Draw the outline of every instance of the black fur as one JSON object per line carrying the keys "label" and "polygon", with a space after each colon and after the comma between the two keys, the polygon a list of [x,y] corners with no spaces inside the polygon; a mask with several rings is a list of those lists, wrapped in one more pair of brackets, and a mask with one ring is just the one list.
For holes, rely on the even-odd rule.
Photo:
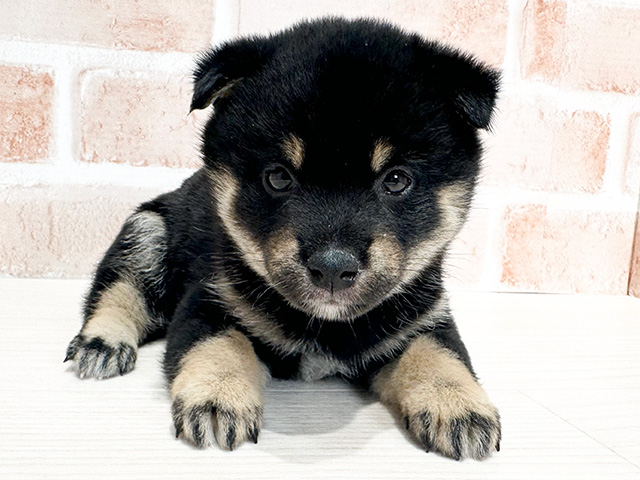
{"label": "black fur", "polygon": [[137,358],[137,354],[134,347],[122,342],[114,346],[107,345],[101,338],[93,338],[89,339],[79,333],[70,343],[66,353],[65,362],[71,359],[76,359],[77,363],[77,370],[81,376],[89,375],[93,375],[99,378],[112,375],[111,371],[120,375],[130,372],[133,368]]}
{"label": "black fur", "polygon": [[[416,252],[425,241],[445,235],[447,212],[438,193],[456,184],[464,192],[454,209],[463,222],[479,172],[481,149],[476,129],[489,127],[498,88],[498,74],[465,55],[378,21],[329,19],[303,23],[274,36],[235,40],[201,55],[194,76],[194,94],[190,109],[216,107],[202,134],[202,154],[205,166],[176,190],[141,206],[135,215],[162,220],[165,231],[152,247],[153,257],[143,255],[147,239],[135,220],[129,220],[99,266],[85,308],[85,321],[90,321],[105,290],[119,280],[131,283],[141,292],[151,323],[146,330],[146,339],[169,332],[164,366],[170,383],[180,371],[180,360],[197,342],[235,328],[245,334],[274,377],[296,378],[309,351],[339,366],[332,373],[365,386],[382,367],[400,355],[414,337],[427,334],[456,354],[473,374],[471,362],[443,298],[442,263],[450,238],[445,238],[415,272],[404,271],[406,258],[398,264],[400,273],[380,272],[363,284],[356,301],[340,300],[343,310],[333,318],[324,318],[304,303],[309,292],[320,296],[303,273],[310,256],[324,248],[338,248],[350,253],[366,271],[393,254],[371,257],[373,239],[391,236],[401,253]],[[279,270],[269,264],[266,275],[248,260],[247,245],[235,238],[230,228],[240,227],[266,259],[278,232],[289,231],[299,248],[294,264]],[[213,405],[187,406],[179,401],[173,404],[177,435],[188,427],[196,444],[202,443],[201,423],[204,416],[229,414],[228,448],[237,442],[232,412],[215,412]],[[264,334],[243,319],[233,301],[248,304],[277,335]],[[287,192],[270,191],[265,182],[271,168],[285,169],[293,180]],[[386,174],[395,171],[411,179],[406,194],[390,195],[384,189]],[[283,143],[293,135],[305,146],[301,168],[297,168],[283,153]],[[393,147],[381,172],[371,170],[372,151],[379,140]],[[469,423],[482,424],[483,418],[459,419],[451,428],[453,450],[459,455],[459,431]],[[259,423],[248,425],[242,437],[257,440]],[[135,268],[136,261],[157,265],[143,271]],[[234,193],[233,204],[225,207],[224,192]],[[431,448],[429,436],[420,439],[427,450]],[[75,355],[75,339],[69,349],[69,359]]]}

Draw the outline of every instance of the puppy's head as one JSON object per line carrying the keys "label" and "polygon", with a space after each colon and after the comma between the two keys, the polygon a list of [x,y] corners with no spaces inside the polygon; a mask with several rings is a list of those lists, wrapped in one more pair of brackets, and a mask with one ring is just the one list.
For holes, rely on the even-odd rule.
{"label": "puppy's head", "polygon": [[466,216],[478,172],[480,152],[477,130],[489,126],[497,91],[498,74],[456,52],[379,22],[332,19],[300,24],[275,36],[237,40],[203,55],[196,71],[192,109],[214,105],[214,113],[204,131],[202,151],[212,182],[219,216],[226,230],[247,264],[295,307],[322,319],[347,320],[362,314],[409,286],[444,250],[460,228]]}

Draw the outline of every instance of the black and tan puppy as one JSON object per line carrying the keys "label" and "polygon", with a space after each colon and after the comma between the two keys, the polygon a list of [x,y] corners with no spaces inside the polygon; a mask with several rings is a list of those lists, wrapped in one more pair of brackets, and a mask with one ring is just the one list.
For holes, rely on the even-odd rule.
{"label": "black and tan puppy", "polygon": [[105,378],[132,370],[139,344],[167,333],[165,362],[177,434],[201,447],[216,442],[231,450],[247,439],[257,441],[263,413],[263,392],[269,377],[311,379],[333,376],[366,385],[399,414],[423,447],[453,457],[484,458],[500,445],[499,415],[478,383],[450,313],[442,281],[443,254],[465,220],[479,169],[481,151],[477,131],[489,125],[497,90],[498,74],[468,57],[380,22],[329,19],[300,24],[277,35],[236,40],[202,55],[196,68],[192,110],[215,105],[202,137],[203,167],[178,189],[140,206],[127,222],[99,266],[86,302],[84,325],[67,350],[81,377]]}

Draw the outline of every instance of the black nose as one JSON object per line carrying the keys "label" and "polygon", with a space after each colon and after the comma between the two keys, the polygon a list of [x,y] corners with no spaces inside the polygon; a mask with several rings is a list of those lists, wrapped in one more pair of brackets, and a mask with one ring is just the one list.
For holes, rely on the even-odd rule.
{"label": "black nose", "polygon": [[312,282],[317,286],[332,292],[348,288],[355,283],[359,268],[359,263],[356,257],[348,252],[334,248],[330,248],[315,253],[308,259],[307,266]]}

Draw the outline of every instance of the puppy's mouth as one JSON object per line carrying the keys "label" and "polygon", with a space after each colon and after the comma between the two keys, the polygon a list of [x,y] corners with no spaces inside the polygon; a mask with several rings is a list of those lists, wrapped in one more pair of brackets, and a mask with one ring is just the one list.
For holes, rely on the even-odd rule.
{"label": "puppy's mouth", "polygon": [[363,315],[372,309],[380,302],[368,303],[359,299],[355,300],[344,298],[337,298],[329,293],[325,293],[316,294],[312,286],[309,290],[301,295],[293,294],[281,290],[280,292],[289,303],[294,307],[303,311],[313,317],[325,320],[342,321],[348,321]]}
{"label": "puppy's mouth", "polygon": [[327,320],[335,320],[342,321],[352,319],[365,313],[372,308],[369,303],[364,301],[356,291],[345,291],[331,292],[307,283],[301,295],[290,295],[286,298],[298,308],[315,317]]}
{"label": "puppy's mouth", "polygon": [[307,257],[301,259],[299,242],[289,230],[282,230],[273,236],[265,249],[265,266],[268,273],[268,280],[272,287],[293,307],[319,319],[339,321],[349,321],[367,313],[390,297],[401,280],[401,273],[400,265],[403,258],[400,247],[391,235],[382,235],[372,241],[364,259],[355,255],[350,248],[330,245],[326,245],[313,252]]}
{"label": "puppy's mouth", "polygon": [[366,270],[359,272],[354,283],[347,288],[336,289],[318,286],[304,266],[298,264],[294,266],[290,265],[285,269],[272,270],[271,275],[274,287],[291,306],[319,319],[335,321],[349,321],[367,313],[385,300],[393,289],[393,285],[389,285],[388,279],[377,278],[372,272]]}

